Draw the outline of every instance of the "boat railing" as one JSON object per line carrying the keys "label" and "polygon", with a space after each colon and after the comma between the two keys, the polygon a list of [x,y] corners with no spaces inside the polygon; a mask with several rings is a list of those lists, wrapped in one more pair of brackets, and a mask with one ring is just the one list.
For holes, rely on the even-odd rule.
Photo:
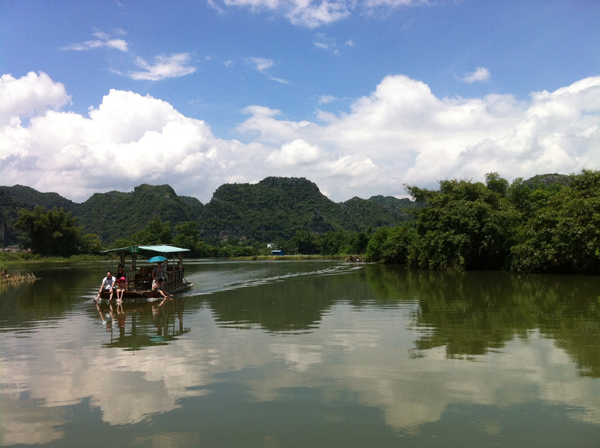
{"label": "boat railing", "polygon": [[167,272],[168,273],[166,282],[163,284],[163,288],[167,291],[171,291],[183,285],[185,280],[184,281],[183,270],[181,269],[174,269]]}

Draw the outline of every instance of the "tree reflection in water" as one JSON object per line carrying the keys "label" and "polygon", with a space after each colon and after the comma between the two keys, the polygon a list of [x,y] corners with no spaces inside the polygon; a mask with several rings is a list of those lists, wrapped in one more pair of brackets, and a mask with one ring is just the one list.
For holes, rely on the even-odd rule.
{"label": "tree reflection in water", "polygon": [[557,347],[565,350],[577,364],[581,376],[600,377],[600,311],[599,302],[600,278],[590,276],[528,275],[505,272],[441,272],[381,266],[366,266],[368,282],[382,301],[399,303],[416,300],[419,306],[413,314],[413,325],[421,331],[421,337],[415,341],[414,357],[419,357],[424,350],[445,346],[447,358],[467,358],[504,347],[505,343],[515,338],[527,338],[529,332],[537,330],[545,337],[553,339]]}

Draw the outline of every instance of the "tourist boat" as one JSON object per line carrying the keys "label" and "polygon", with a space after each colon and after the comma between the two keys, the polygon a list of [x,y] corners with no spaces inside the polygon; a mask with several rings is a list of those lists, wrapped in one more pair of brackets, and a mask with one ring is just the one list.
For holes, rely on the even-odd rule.
{"label": "tourist boat", "polygon": [[[136,267],[140,255],[148,254],[164,258],[167,269],[167,277],[163,282],[163,291],[169,294],[175,294],[188,289],[194,286],[184,277],[183,258],[183,253],[190,250],[169,245],[157,245],[149,246],[135,245],[103,251],[107,253],[118,252],[121,263],[125,269],[128,287],[124,294],[123,299],[128,301],[135,300],[147,300],[161,299],[164,297],[157,291],[152,291],[152,271],[155,265]],[[110,293],[103,291],[100,299],[110,299]],[[126,262],[128,256],[132,264],[127,267]],[[113,295],[113,301],[118,297],[115,289]],[[171,264],[167,261],[170,255],[173,259]],[[174,258],[176,254],[178,259],[176,264]]]}

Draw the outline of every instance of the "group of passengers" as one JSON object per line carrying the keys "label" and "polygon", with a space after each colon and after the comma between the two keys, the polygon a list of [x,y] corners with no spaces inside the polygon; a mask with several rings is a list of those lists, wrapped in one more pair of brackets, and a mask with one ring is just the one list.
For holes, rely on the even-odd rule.
{"label": "group of passengers", "polygon": [[[106,276],[102,281],[101,286],[96,298],[95,301],[99,300],[102,293],[105,292],[110,295],[108,299],[112,301],[114,292],[116,291],[117,297],[117,303],[121,303],[125,293],[128,289],[128,283],[126,273],[122,264],[119,264],[117,273],[114,277],[110,271],[106,272]],[[172,297],[173,296],[162,291],[164,279],[168,278],[168,273],[166,267],[159,261],[152,271],[152,291],[156,291],[161,294],[164,298]]]}

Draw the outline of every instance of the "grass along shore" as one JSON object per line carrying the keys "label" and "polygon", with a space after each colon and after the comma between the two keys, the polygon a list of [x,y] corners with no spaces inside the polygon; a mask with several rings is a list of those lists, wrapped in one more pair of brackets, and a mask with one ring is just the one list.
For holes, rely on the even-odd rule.
{"label": "grass along shore", "polygon": [[5,267],[0,267],[0,285],[11,284],[15,284],[25,282],[33,283],[36,279],[36,276],[31,273],[21,273],[17,271],[8,271]]}
{"label": "grass along shore", "polygon": [[89,254],[73,255],[69,257],[60,257],[56,256],[46,257],[40,255],[27,252],[7,253],[9,252],[0,252],[0,261],[2,264],[23,263],[34,263],[38,262],[51,263],[72,262],[91,261],[101,261],[110,260],[112,257],[105,255],[97,255]]}

